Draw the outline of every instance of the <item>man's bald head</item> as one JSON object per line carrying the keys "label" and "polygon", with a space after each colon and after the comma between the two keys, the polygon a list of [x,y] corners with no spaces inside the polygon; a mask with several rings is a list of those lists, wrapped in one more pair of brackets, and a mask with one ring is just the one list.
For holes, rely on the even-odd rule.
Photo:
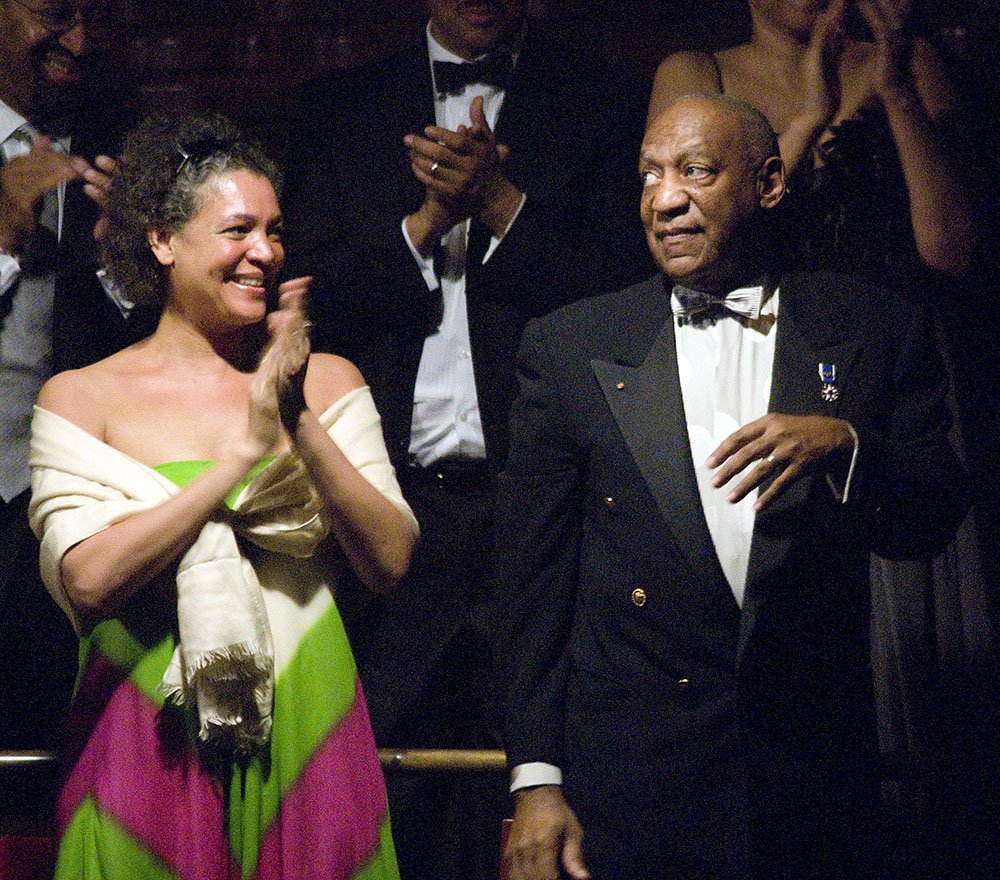
{"label": "man's bald head", "polygon": [[[780,155],[778,138],[767,118],[758,110],[744,100],[723,94],[700,94],[693,93],[677,97],[666,110],[691,102],[703,106],[714,106],[727,113],[736,121],[746,146],[748,159],[758,166],[770,157]],[[649,124],[652,128],[655,119]]]}

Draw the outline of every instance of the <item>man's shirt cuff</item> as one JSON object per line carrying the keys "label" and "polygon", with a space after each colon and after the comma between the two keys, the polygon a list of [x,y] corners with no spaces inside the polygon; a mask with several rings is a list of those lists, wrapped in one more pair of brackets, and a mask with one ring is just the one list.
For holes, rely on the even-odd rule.
{"label": "man's shirt cuff", "polygon": [[401,226],[403,237],[410,251],[413,256],[429,290],[436,290],[439,286],[439,282],[434,269],[433,256],[424,257],[414,245],[411,240],[407,230],[406,219],[404,216]]}
{"label": "man's shirt cuff", "polygon": [[487,262],[496,250],[502,240],[510,231],[522,210],[527,198],[526,194],[522,193],[520,202],[511,219],[504,231],[502,237],[492,236],[491,240],[483,260],[483,265]]}
{"label": "man's shirt cuff", "polygon": [[19,260],[11,254],[0,252],[0,296],[7,293],[13,286],[20,276],[21,268]]}
{"label": "man's shirt cuff", "polygon": [[842,487],[837,485],[835,477],[827,472],[826,477],[826,481],[829,488],[834,496],[842,505],[848,502],[851,483],[853,477],[859,450],[859,438],[857,432],[851,424],[846,423],[854,442],[854,447],[849,466],[847,475]]}
{"label": "man's shirt cuff", "polygon": [[559,767],[543,762],[531,762],[517,765],[512,769],[510,789],[511,793],[521,789],[546,785],[561,785],[564,778]]}

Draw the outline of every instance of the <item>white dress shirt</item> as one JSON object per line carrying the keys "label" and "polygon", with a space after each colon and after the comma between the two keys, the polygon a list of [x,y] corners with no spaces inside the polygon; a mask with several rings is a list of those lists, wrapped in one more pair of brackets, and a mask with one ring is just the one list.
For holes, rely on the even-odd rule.
{"label": "white dress shirt", "polygon": [[[441,278],[437,276],[432,258],[421,256],[407,234],[404,217],[402,232],[430,290],[440,289],[443,302],[443,315],[439,328],[425,340],[416,380],[411,428],[410,456],[419,464],[426,466],[439,459],[450,457],[473,459],[485,457],[485,443],[478,404],[466,305],[465,266],[469,220],[458,223],[442,239]],[[483,83],[475,83],[454,94],[435,93],[435,122],[440,127],[455,131],[459,125],[471,126],[469,109],[474,97],[483,97],[485,115],[490,128],[495,128],[505,92]],[[442,61],[461,63],[465,60],[446,49],[433,37],[428,24],[427,33],[429,62]],[[483,261],[487,262],[501,240],[494,235]]]}
{"label": "white dress shirt", "polygon": [[674,321],[678,368],[688,434],[699,492],[708,527],[721,565],[738,604],[742,606],[755,514],[754,507],[758,493],[755,489],[735,505],[727,500],[728,492],[739,483],[740,475],[735,476],[725,487],[715,488],[710,484],[715,471],[704,463],[719,444],[740,427],[765,415],[768,407],[775,348],[778,293],[776,289],[762,304],[759,318],[745,324],[734,318],[723,318],[713,323],[684,323]]}

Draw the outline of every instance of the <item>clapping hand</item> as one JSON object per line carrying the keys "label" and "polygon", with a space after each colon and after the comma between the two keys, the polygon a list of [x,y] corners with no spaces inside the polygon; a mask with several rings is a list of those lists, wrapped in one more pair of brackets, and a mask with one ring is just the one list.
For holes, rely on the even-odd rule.
{"label": "clapping hand", "polygon": [[858,9],[872,33],[876,47],[876,57],[872,87],[875,96],[884,104],[896,99],[902,94],[909,96],[913,91],[911,64],[913,47],[912,36],[907,25],[911,5],[909,0],[857,0]]}
{"label": "clapping hand", "polygon": [[270,339],[253,378],[250,391],[250,433],[263,457],[277,444],[281,424],[294,437],[298,416],[307,409],[303,389],[310,351],[309,324],[304,312],[305,300],[311,278],[301,277],[280,284],[278,309],[268,315],[267,327]]}
{"label": "clapping hand", "polygon": [[94,227],[93,234],[95,240],[100,241],[103,237],[110,222],[106,212],[111,185],[114,178],[119,172],[120,168],[118,160],[106,155],[97,155],[95,159],[93,165],[88,167],[83,174],[84,183],[83,190],[86,195],[100,206],[102,213]]}
{"label": "clapping hand", "polygon": [[815,119],[819,126],[826,126],[836,115],[840,102],[839,65],[844,45],[844,24],[846,9],[846,0],[832,0],[827,9],[817,17],[812,30],[809,43],[802,60],[803,83],[804,87],[803,111]]}
{"label": "clapping hand", "polygon": [[[427,126],[422,135],[409,135],[403,140],[408,149],[413,174],[425,187],[425,201],[417,213],[421,218],[421,228],[428,242],[435,242],[455,224],[470,217],[481,219],[498,237],[503,235],[520,203],[521,194],[505,176],[503,166],[510,148],[498,142],[485,117],[482,97],[476,97],[470,107],[470,126],[461,125],[454,131],[436,126]],[[420,242],[414,242],[422,252],[423,235]]]}
{"label": "clapping hand", "polygon": [[476,215],[502,175],[502,164],[508,153],[508,148],[498,143],[484,116],[482,98],[476,97],[470,108],[470,126],[461,125],[454,131],[436,126],[428,126],[424,131],[424,136],[410,135],[404,141],[409,149],[413,173],[425,186],[429,192],[436,194],[452,207],[454,215],[461,219]]}
{"label": "clapping hand", "polygon": [[36,226],[36,212],[43,197],[64,182],[69,182],[83,178],[92,168],[85,159],[55,149],[48,137],[40,136],[27,154],[13,158],[0,168],[0,250],[16,253],[33,236]]}

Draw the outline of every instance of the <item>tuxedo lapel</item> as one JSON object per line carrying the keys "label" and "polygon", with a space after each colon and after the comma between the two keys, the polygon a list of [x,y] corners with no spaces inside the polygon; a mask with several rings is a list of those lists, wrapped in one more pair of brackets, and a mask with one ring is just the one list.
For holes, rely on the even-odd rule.
{"label": "tuxedo lapel", "polygon": [[[382,120],[400,133],[422,135],[424,127],[435,123],[434,88],[426,42],[420,39],[407,50],[396,56],[398,63],[388,77],[380,78],[381,92],[378,102],[373,106],[372,112],[375,120]],[[406,158],[406,151],[400,140],[390,143],[390,148]],[[409,160],[405,164],[409,172]]]}
{"label": "tuxedo lapel", "polygon": [[519,55],[512,80],[506,90],[494,131],[498,141],[503,143],[520,142],[526,133],[530,132],[530,128],[526,130],[522,122],[524,115],[524,106],[529,100],[533,92],[537,69],[537,60],[533,57],[536,53],[532,41],[528,40]]}
{"label": "tuxedo lapel", "polygon": [[538,150],[541,145],[559,144],[559,127],[567,117],[568,108],[552,106],[552,84],[561,80],[550,72],[551,58],[545,44],[536,36],[529,33],[518,59],[510,87],[506,90],[495,128],[497,141],[511,147],[511,152],[505,163],[507,176],[515,180],[532,179],[540,160]]}
{"label": "tuxedo lapel", "polygon": [[[798,415],[821,415],[838,416],[840,400],[826,400],[821,393],[823,384],[818,371],[821,363],[836,365],[838,385],[842,385],[849,375],[858,353],[857,340],[836,340],[837,321],[835,315],[826,315],[820,292],[801,287],[792,281],[782,281],[776,347],[768,412]],[[800,514],[821,475],[814,473],[797,480],[756,517],[749,561],[741,627],[739,652],[741,656],[766,595],[764,586],[785,563],[790,548],[805,518]]]}
{"label": "tuxedo lapel", "polygon": [[726,582],[706,523],[695,476],[678,373],[673,325],[667,298],[667,307],[660,330],[652,346],[645,354],[635,350],[633,341],[623,343],[621,356],[614,362],[594,360],[591,365],[624,440],[664,518],[677,546],[686,553],[694,569],[709,581]]}

